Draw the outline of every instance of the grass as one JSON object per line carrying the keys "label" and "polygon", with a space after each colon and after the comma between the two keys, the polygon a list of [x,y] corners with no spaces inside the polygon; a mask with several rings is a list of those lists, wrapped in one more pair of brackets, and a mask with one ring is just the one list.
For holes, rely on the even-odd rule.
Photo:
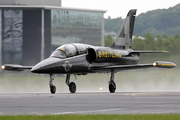
{"label": "grass", "polygon": [[126,114],[124,115],[45,115],[41,116],[35,115],[25,115],[9,116],[11,115],[5,116],[0,116],[0,120],[179,120],[180,118],[180,114]]}

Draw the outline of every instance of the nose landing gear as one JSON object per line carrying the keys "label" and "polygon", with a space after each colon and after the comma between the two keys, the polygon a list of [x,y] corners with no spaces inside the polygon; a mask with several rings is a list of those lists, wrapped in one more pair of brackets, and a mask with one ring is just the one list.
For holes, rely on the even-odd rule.
{"label": "nose landing gear", "polygon": [[50,91],[53,95],[54,94],[56,93],[56,87],[57,86],[53,85],[53,81],[54,79],[52,74],[50,74],[50,79],[49,83]]}
{"label": "nose landing gear", "polygon": [[[69,89],[69,90],[71,93],[75,93],[76,91],[76,84],[74,82],[70,82],[70,74],[67,74],[66,79],[66,84],[68,85]],[[56,93],[56,87],[57,86],[53,85],[53,83],[54,77],[53,79],[53,74],[50,74],[50,79],[49,83],[50,91],[53,95],[54,94]]]}

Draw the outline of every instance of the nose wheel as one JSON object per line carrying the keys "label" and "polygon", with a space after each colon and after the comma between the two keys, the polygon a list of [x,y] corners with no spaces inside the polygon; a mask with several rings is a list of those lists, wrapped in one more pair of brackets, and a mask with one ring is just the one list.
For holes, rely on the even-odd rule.
{"label": "nose wheel", "polygon": [[57,86],[53,85],[53,81],[54,79],[52,74],[50,74],[50,79],[49,83],[50,91],[53,95],[54,94],[56,93],[56,87]]}
{"label": "nose wheel", "polygon": [[[69,90],[71,93],[75,93],[76,91],[76,84],[74,82],[70,82],[70,74],[67,74],[66,79],[66,84],[68,85],[69,89]],[[54,94],[56,93],[56,87],[57,86],[53,85],[53,83],[54,77],[53,79],[53,74],[50,74],[50,79],[49,83],[50,91],[53,95]]]}
{"label": "nose wheel", "polygon": [[57,86],[54,85],[50,86],[50,92],[53,94],[57,93],[56,92],[56,87]]}

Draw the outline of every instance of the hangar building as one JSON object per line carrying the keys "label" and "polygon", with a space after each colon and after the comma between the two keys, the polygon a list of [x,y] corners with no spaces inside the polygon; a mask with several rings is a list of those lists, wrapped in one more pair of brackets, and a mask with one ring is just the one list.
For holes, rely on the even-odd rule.
{"label": "hangar building", "polygon": [[101,10],[96,10],[72,8],[61,7],[61,0],[1,0],[0,3],[0,32],[1,30],[0,39],[0,64],[6,64],[10,63],[15,64],[29,65],[33,65],[42,60],[48,57],[54,49],[63,44],[75,42],[90,44],[94,45],[103,46],[104,41],[103,37],[104,31],[104,13],[107,11]]}

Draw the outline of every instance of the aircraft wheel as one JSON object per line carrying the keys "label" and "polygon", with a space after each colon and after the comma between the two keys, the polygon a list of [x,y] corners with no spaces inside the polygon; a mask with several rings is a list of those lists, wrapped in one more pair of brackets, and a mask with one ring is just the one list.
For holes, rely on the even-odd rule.
{"label": "aircraft wheel", "polygon": [[109,84],[109,89],[110,93],[114,93],[116,90],[116,84],[113,82]]}
{"label": "aircraft wheel", "polygon": [[51,87],[50,85],[50,92],[53,94],[57,93],[56,92],[56,86],[52,85]]}
{"label": "aircraft wheel", "polygon": [[75,93],[76,91],[76,84],[73,82],[71,82],[69,86],[69,90],[71,93]]}

